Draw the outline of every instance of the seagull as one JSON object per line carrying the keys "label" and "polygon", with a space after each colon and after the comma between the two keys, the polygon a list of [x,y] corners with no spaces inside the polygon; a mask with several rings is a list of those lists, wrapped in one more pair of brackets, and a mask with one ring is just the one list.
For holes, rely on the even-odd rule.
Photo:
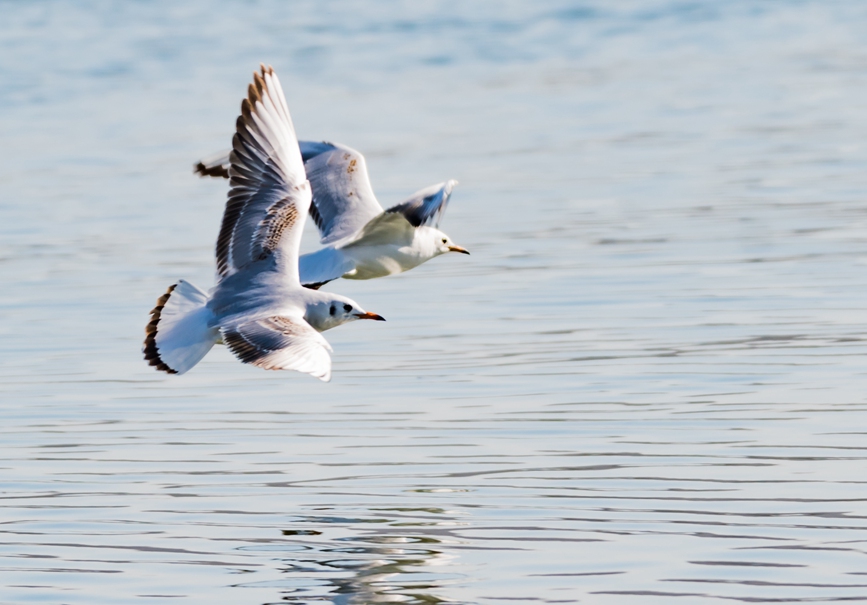
{"label": "seagull", "polygon": [[[301,282],[306,288],[316,289],[337,278],[365,280],[404,272],[440,255],[450,252],[469,254],[466,249],[455,244],[438,226],[457,181],[451,180],[419,190],[400,204],[384,210],[373,193],[364,157],[361,153],[345,145],[323,142],[301,141],[299,145],[313,196],[310,213],[320,233],[323,249],[301,256],[299,260]],[[228,156],[222,152],[200,161],[193,170],[204,176],[228,176]]]}
{"label": "seagull", "polygon": [[183,279],[167,289],[151,312],[143,348],[144,356],[151,366],[171,374],[182,374],[197,364],[216,343],[223,342],[240,361],[270,370],[291,369],[328,381],[331,376],[331,347],[320,332],[360,319],[384,320],[381,316],[366,311],[349,298],[302,287],[299,277],[299,246],[312,195],[284,94],[273,68],[261,65],[261,73],[255,73],[237,120],[228,167],[230,188],[216,247],[217,284],[208,294]]}

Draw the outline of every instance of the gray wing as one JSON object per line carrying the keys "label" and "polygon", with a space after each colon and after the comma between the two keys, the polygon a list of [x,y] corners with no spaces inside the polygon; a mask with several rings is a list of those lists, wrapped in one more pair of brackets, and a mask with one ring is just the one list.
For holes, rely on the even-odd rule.
{"label": "gray wing", "polygon": [[[230,150],[224,150],[202,159],[194,165],[194,173],[204,176],[229,179],[230,155]],[[299,146],[302,156],[304,162],[321,153],[332,150],[336,147],[329,143],[323,142],[299,141]]]}
{"label": "gray wing", "polygon": [[319,229],[322,243],[328,244],[356,234],[373,218],[383,211],[372,190],[363,155],[357,151],[339,144],[319,143],[315,149],[312,145],[307,149],[312,156],[306,160],[305,167],[313,192],[313,204],[310,211],[311,216]]}
{"label": "gray wing", "polygon": [[333,150],[339,148],[345,148],[345,146],[328,142],[299,141],[299,146],[302,156],[305,163],[316,156]]}
{"label": "gray wing", "polygon": [[218,277],[222,279],[257,261],[273,258],[278,268],[290,280],[298,281],[298,260],[300,240],[310,204],[311,194],[294,129],[280,84],[272,69],[262,66],[261,74],[254,73],[254,82],[248,87],[248,97],[242,101],[242,112],[237,121],[229,167],[230,189],[216,248]]}
{"label": "gray wing", "polygon": [[397,213],[402,215],[413,227],[428,226],[438,227],[446,208],[454,186],[458,184],[456,180],[450,180],[444,183],[437,184],[418,191],[405,201],[388,209],[385,213]]}
{"label": "gray wing", "polygon": [[237,325],[221,328],[223,341],[229,349],[240,361],[268,370],[295,370],[309,374],[327,382],[331,376],[331,348],[325,339],[303,319],[278,315],[245,322]]}
{"label": "gray wing", "polygon": [[340,248],[349,249],[357,247],[387,245],[394,246],[411,246],[415,235],[415,227],[411,225],[403,214],[399,213],[384,212],[367,223],[354,239]]}

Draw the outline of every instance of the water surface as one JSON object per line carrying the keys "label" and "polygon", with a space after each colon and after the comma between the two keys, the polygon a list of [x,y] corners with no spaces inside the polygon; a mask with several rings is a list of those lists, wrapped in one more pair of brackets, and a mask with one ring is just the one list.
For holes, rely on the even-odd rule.
{"label": "water surface", "polygon": [[[0,532],[0,603],[164,603],[601,603],[826,602],[867,600],[867,493],[865,489],[867,220],[867,8],[856,2],[421,2],[0,3],[0,340]],[[225,183],[197,180],[190,172],[195,159],[226,147],[246,84],[260,60],[276,66],[301,137],[341,141],[365,152],[375,190],[386,206],[433,182],[460,180],[442,227],[473,256],[448,255],[396,278],[331,285],[389,320],[349,325],[326,334],[335,349],[333,382],[245,367],[219,349],[183,378],[160,374],[143,364],[140,349],[147,312],[169,283],[181,277],[208,288],[213,280],[213,245],[225,197]]]}

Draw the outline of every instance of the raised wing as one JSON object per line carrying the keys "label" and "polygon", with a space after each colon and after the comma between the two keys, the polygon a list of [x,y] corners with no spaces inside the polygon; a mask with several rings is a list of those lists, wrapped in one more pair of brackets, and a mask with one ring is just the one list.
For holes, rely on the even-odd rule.
{"label": "raised wing", "polygon": [[383,211],[372,190],[363,155],[354,149],[338,144],[320,143],[316,149],[312,145],[307,149],[312,156],[306,160],[305,167],[313,192],[313,205],[310,211],[311,216],[319,229],[322,243],[328,244],[356,234],[373,218]]}
{"label": "raised wing", "polygon": [[295,370],[309,374],[327,382],[331,376],[331,348],[325,339],[303,319],[278,315],[250,321],[235,326],[221,328],[223,341],[234,355],[241,361],[267,370]]}
{"label": "raised wing", "polygon": [[217,270],[220,280],[252,263],[273,257],[279,270],[291,280],[298,281],[298,252],[304,223],[310,206],[311,194],[294,129],[280,84],[272,68],[263,66],[248,89],[248,97],[242,101],[242,112],[237,121],[229,167],[230,189],[216,248]]}
{"label": "raised wing", "polygon": [[[194,172],[202,176],[209,176],[219,178],[229,178],[230,155],[230,150],[224,150],[202,159],[194,165]],[[299,141],[299,146],[302,156],[304,163],[315,156],[335,148],[332,144],[325,142]]]}
{"label": "raised wing", "polygon": [[403,215],[413,227],[428,226],[438,227],[446,208],[454,186],[459,183],[453,179],[449,181],[428,187],[418,191],[405,201],[388,209],[385,213],[397,213]]}

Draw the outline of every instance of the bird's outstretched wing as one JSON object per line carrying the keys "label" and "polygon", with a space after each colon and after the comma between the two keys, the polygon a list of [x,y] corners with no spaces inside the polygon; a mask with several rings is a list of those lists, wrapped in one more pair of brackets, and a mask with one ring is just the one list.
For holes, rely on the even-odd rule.
{"label": "bird's outstretched wing", "polygon": [[403,202],[388,209],[385,213],[401,213],[413,227],[426,226],[438,227],[446,208],[453,189],[458,182],[450,179],[449,181],[428,187],[418,191]]}
{"label": "bird's outstretched wing", "polygon": [[382,245],[411,245],[416,227],[423,226],[438,226],[446,207],[453,188],[457,181],[452,180],[419,190],[405,201],[383,212],[368,222],[357,234],[354,239],[341,246],[345,248]]}
{"label": "bird's outstretched wing", "polygon": [[[229,179],[230,154],[230,150],[224,150],[202,159],[194,165],[194,173],[204,176],[219,178]],[[326,142],[299,141],[299,146],[302,156],[304,162],[321,153],[332,150],[335,146]]]}
{"label": "bird's outstretched wing", "polygon": [[374,194],[369,180],[365,160],[362,154],[355,150],[340,144],[320,143],[309,144],[307,149],[309,157],[305,157],[305,168],[313,190],[313,203],[310,213],[320,232],[322,244],[329,244],[353,235],[359,231],[373,218],[383,211]]}
{"label": "bird's outstretched wing", "polygon": [[262,65],[260,73],[254,73],[254,81],[248,88],[248,97],[242,101],[241,114],[237,120],[229,167],[230,189],[216,248],[217,270],[220,280],[255,262],[273,257],[279,270],[290,279],[298,280],[298,252],[304,223],[310,206],[311,194],[293,125],[280,84],[272,68]]}
{"label": "bird's outstretched wing", "polygon": [[326,382],[330,380],[331,370],[330,346],[324,338],[302,318],[282,316],[272,316],[242,323],[221,329],[223,341],[234,355],[241,361],[267,370],[294,370],[312,375]]}
{"label": "bird's outstretched wing", "polygon": [[[310,208],[310,214],[319,229],[322,243],[327,244],[355,234],[371,219],[383,211],[372,190],[364,158],[360,152],[343,145],[324,142],[300,141],[299,146],[313,193],[313,204]],[[223,151],[204,158],[194,166],[194,172],[202,176],[229,178],[230,152]]]}

